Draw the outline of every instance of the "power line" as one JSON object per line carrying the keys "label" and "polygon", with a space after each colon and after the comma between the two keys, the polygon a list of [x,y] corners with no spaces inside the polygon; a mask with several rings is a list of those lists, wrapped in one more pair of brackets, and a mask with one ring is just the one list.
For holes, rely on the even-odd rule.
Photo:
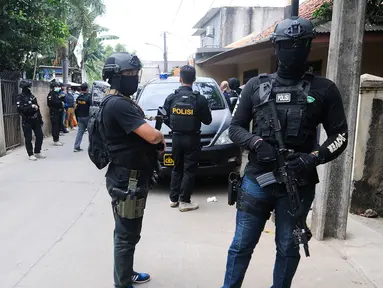
{"label": "power line", "polygon": [[180,5],[179,5],[176,13],[172,23],[170,26],[169,31],[170,31],[176,20],[179,13],[181,6],[182,8],[183,0],[181,0]]}

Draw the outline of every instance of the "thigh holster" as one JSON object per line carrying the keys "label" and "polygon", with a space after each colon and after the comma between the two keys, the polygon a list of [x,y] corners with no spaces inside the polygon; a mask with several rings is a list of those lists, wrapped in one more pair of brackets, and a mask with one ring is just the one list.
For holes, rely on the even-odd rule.
{"label": "thigh holster", "polygon": [[249,194],[241,188],[239,191],[237,204],[236,206],[238,210],[245,212],[257,217],[261,217],[266,219],[267,220],[269,219],[272,211],[274,207],[273,203],[270,200],[258,199],[249,195]]}
{"label": "thigh holster", "polygon": [[114,200],[114,210],[116,214],[123,218],[132,219],[141,218],[144,214],[144,210],[146,205],[146,201],[149,188],[148,185],[138,186],[139,171],[131,170],[129,174],[129,183],[127,189],[112,188],[110,193]]}

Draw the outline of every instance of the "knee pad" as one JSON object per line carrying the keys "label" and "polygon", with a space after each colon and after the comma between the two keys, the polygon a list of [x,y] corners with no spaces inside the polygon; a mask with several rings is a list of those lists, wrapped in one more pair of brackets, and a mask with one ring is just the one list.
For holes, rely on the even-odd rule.
{"label": "knee pad", "polygon": [[274,206],[273,202],[270,200],[255,198],[246,193],[243,189],[240,189],[239,195],[237,203],[237,209],[244,212],[248,213],[256,217],[260,217],[265,219],[267,220],[270,218],[272,210],[273,210]]}

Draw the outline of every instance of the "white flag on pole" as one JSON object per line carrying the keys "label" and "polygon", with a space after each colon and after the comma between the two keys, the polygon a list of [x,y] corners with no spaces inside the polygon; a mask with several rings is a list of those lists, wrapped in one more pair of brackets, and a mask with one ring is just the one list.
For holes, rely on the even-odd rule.
{"label": "white flag on pole", "polygon": [[79,35],[77,43],[74,50],[74,54],[76,57],[78,66],[81,68],[81,63],[83,59],[83,34],[81,29],[80,35]]}

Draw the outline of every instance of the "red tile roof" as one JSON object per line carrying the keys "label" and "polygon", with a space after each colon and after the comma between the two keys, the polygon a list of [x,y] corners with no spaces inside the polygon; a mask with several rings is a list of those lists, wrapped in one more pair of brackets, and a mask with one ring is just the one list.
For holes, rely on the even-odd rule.
{"label": "red tile roof", "polygon": [[[304,17],[302,18],[313,19],[312,15],[323,3],[333,1],[331,0],[307,0],[299,6],[299,16]],[[233,48],[237,48],[247,44],[251,44],[271,36],[277,24],[283,20],[284,19],[281,19],[257,35],[252,37],[245,43],[243,43],[240,39],[237,43],[233,43],[228,47]],[[248,37],[247,35],[245,38]]]}

